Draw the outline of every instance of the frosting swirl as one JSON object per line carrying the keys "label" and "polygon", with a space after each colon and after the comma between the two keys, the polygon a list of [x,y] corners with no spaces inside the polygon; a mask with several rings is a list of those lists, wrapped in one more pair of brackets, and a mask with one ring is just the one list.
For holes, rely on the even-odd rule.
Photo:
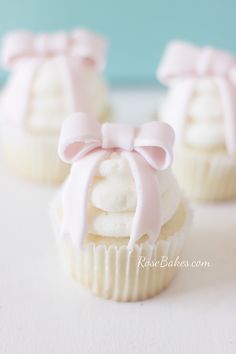
{"label": "frosting swirl", "polygon": [[213,78],[207,77],[205,78],[197,79],[193,96],[189,103],[188,118],[185,133],[185,141],[189,146],[208,149],[220,148],[224,147],[225,141],[224,127],[223,110],[219,92]]}
{"label": "frosting swirl", "polygon": [[[126,237],[130,235],[132,223],[137,202],[136,197],[136,193],[134,181],[126,159],[116,152],[111,154],[109,158],[102,161],[99,166],[90,194],[89,221],[89,232],[93,234],[110,237]],[[160,188],[161,204],[161,225],[165,224],[169,220],[170,220],[176,211],[181,198],[179,188],[169,168],[168,170],[160,172],[156,172],[156,183],[158,183]]]}

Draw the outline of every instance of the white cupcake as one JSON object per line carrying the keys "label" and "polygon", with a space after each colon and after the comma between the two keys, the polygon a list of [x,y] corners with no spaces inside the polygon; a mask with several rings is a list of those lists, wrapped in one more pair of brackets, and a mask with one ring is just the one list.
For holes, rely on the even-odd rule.
{"label": "white cupcake", "polygon": [[158,71],[158,78],[170,88],[167,97],[164,101],[159,113],[161,120],[169,122],[174,128],[177,135],[177,141],[174,168],[179,184],[190,198],[208,201],[214,200],[231,199],[236,197],[236,86],[236,81],[233,77],[233,68],[236,68],[236,59],[226,53],[209,48],[199,49],[188,44],[175,42],[168,47]]}
{"label": "white cupcake", "polygon": [[[119,124],[105,124],[101,127],[92,119],[82,114],[76,114],[64,122],[58,151],[63,160],[73,164],[70,174],[64,185],[53,200],[51,211],[52,220],[58,244],[69,273],[79,282],[99,296],[119,301],[135,301],[145,299],[155,295],[168,286],[178,269],[173,264],[180,255],[188,232],[191,218],[188,207],[169,168],[171,161],[173,138],[173,130],[165,123],[151,122],[136,128]],[[169,266],[165,266],[160,262],[168,262]]]}
{"label": "white cupcake", "polygon": [[3,155],[7,162],[17,174],[28,179],[48,183],[57,183],[63,181],[69,171],[68,166],[59,160],[57,154],[58,139],[61,125],[65,117],[76,110],[82,110],[94,115],[101,121],[106,121],[109,117],[107,86],[100,73],[105,66],[106,46],[104,39],[92,33],[82,30],[77,30],[68,34],[61,32],[53,34],[46,34],[34,35],[28,32],[14,32],[7,35],[4,40],[2,51],[3,63],[6,68],[10,70],[10,76],[3,90],[0,108],[1,126],[1,135]]}

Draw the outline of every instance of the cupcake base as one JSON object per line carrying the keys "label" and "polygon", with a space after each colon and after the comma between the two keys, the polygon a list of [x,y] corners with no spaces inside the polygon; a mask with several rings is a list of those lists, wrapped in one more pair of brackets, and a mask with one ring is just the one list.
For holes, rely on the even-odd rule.
{"label": "cupcake base", "polygon": [[78,250],[71,241],[68,234],[61,236],[59,232],[60,226],[60,208],[56,202],[52,208],[52,219],[60,252],[67,270],[74,279],[87,288],[96,295],[107,299],[111,299],[117,301],[137,301],[146,299],[154,296],[167,287],[177,272],[178,267],[175,263],[182,251],[185,238],[188,232],[191,218],[191,214],[185,202],[181,204],[172,220],[162,227],[161,234],[155,245],[151,246],[145,236],[135,245],[134,250],[130,253],[127,248],[128,238],[114,238],[88,235],[82,250]]}
{"label": "cupcake base", "polygon": [[8,127],[4,127],[2,130],[1,142],[2,154],[4,160],[11,170],[17,175],[25,179],[37,182],[51,184],[59,184],[64,180],[69,172],[70,166],[62,162],[57,155],[58,136],[50,134],[43,136],[30,133],[31,132],[17,131]]}
{"label": "cupcake base", "polygon": [[[59,159],[57,151],[58,143],[58,135],[51,133],[33,133],[29,131],[17,129],[10,125],[5,124],[1,128],[1,154],[6,163],[15,174],[22,178],[36,182],[48,184],[59,184],[63,182],[68,174],[70,169],[69,165],[64,163]],[[109,120],[111,116],[111,110],[109,106],[101,117],[101,121],[104,122]]]}
{"label": "cupcake base", "polygon": [[185,146],[177,150],[173,166],[173,170],[180,186],[188,197],[194,200],[205,201],[217,201],[236,198],[236,157],[230,156],[224,151],[208,153],[201,151]]}

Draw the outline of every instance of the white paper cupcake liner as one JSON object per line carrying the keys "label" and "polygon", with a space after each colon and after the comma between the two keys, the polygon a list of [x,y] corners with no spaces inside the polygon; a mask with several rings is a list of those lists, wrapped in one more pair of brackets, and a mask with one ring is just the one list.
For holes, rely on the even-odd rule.
{"label": "white paper cupcake liner", "polygon": [[57,155],[58,136],[54,135],[46,135],[44,136],[22,131],[17,131],[7,126],[3,126],[1,133],[1,143],[2,155],[7,164],[14,172],[16,174],[23,178],[38,182],[55,184],[63,182],[69,171],[69,166],[61,161]]}
{"label": "white paper cupcake liner", "polygon": [[209,154],[196,151],[187,147],[183,147],[177,151],[173,167],[173,169],[179,184],[189,198],[197,200],[212,201],[236,198],[236,158],[225,154]]}
{"label": "white paper cupcake liner", "polygon": [[[185,202],[186,217],[181,229],[176,232],[165,240],[158,240],[154,246],[149,245],[147,241],[135,246],[134,250],[130,253],[125,245],[120,246],[113,244],[108,245],[95,243],[91,242],[86,244],[83,249],[79,251],[73,244],[69,237],[61,237],[59,231],[60,223],[56,212],[55,205],[52,206],[51,213],[51,217],[59,248],[67,270],[74,279],[89,289],[98,296],[117,301],[133,301],[144,300],[157,294],[161,291],[166,288],[173,278],[178,268],[177,266],[163,267],[155,265],[157,261],[161,261],[165,257],[170,262],[174,262],[181,254],[185,239],[188,233],[192,218],[192,214]],[[140,257],[145,257],[145,261],[150,261],[149,265],[145,267],[144,258],[142,263]]]}

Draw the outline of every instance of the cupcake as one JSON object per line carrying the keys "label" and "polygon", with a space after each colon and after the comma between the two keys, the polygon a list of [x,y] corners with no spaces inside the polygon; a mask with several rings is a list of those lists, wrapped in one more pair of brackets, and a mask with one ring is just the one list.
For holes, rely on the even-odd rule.
{"label": "cupcake", "polygon": [[157,73],[159,80],[168,86],[169,91],[159,112],[161,120],[166,121],[174,127],[177,139],[175,160],[173,168],[179,183],[189,197],[197,200],[212,201],[236,198],[236,58],[225,52],[206,47],[201,49],[185,42],[173,42],[167,48]]}
{"label": "cupcake", "polygon": [[53,200],[51,207],[51,216],[57,242],[66,267],[73,278],[98,296],[118,301],[134,301],[146,299],[155,295],[168,286],[177,271],[177,265],[189,228],[191,218],[189,209],[170,170],[174,132],[170,126],[162,122],[150,122],[138,127],[121,124],[105,123],[101,125],[94,119],[83,113],[76,113],[63,122],[59,145],[59,155],[63,161],[72,165],[69,176]]}
{"label": "cupcake", "polygon": [[3,90],[0,107],[1,129],[1,139],[3,155],[9,166],[20,176],[36,181],[48,183],[59,183],[64,180],[69,171],[68,165],[61,162],[58,157],[57,152],[58,139],[61,125],[66,116],[77,110],[81,110],[96,116],[101,121],[106,121],[109,116],[107,90],[106,85],[101,73],[105,65],[106,43],[102,37],[84,30],[76,30],[67,34],[63,32],[35,35],[29,32],[14,32],[9,34],[4,38],[2,52],[2,61],[4,68],[10,70],[10,76]]}

